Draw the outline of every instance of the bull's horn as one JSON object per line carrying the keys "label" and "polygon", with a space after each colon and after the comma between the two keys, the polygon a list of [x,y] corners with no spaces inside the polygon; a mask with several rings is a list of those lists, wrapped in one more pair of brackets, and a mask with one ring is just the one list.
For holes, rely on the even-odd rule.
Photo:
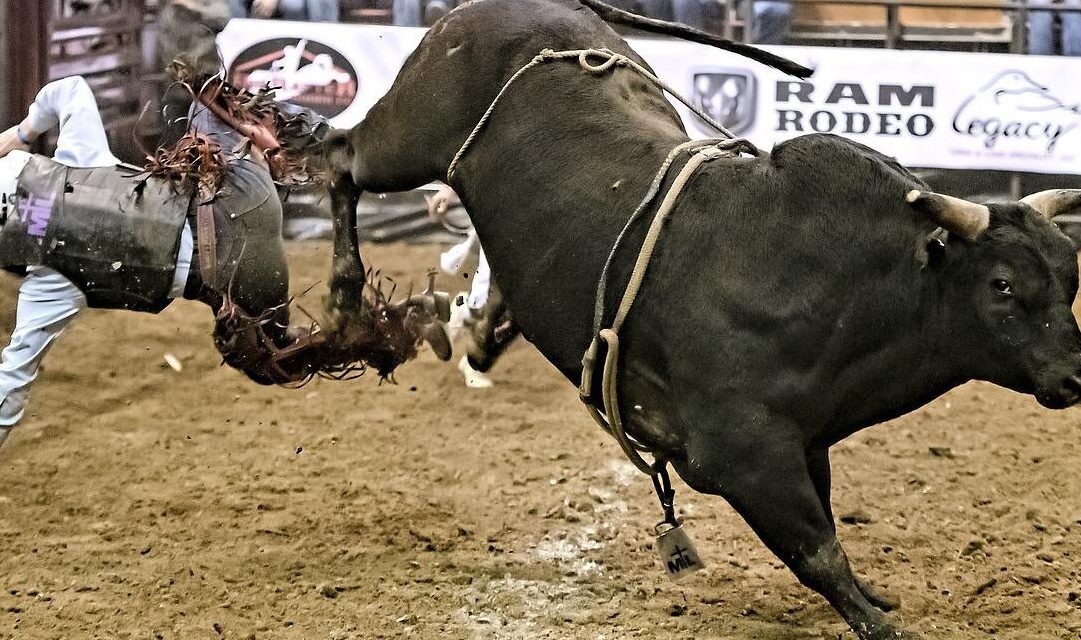
{"label": "bull's horn", "polygon": [[931,219],[949,232],[957,235],[967,240],[972,241],[988,228],[990,220],[990,211],[987,206],[950,196],[927,191],[911,190],[906,195],[906,201],[915,208],[928,215]]}
{"label": "bull's horn", "polygon": [[1061,215],[1078,212],[1081,207],[1081,190],[1071,189],[1053,189],[1032,194],[1020,200],[1020,202],[1028,205],[1045,218],[1052,219]]}

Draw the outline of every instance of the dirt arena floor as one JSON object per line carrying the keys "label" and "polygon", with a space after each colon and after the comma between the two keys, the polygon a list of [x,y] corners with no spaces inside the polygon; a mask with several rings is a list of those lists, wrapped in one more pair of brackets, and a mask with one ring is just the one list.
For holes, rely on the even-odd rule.
{"label": "dirt arena floor", "polygon": [[[584,413],[572,388],[527,344],[518,344],[495,373],[496,389],[467,391],[455,367],[426,353],[400,370],[397,385],[379,384],[374,376],[348,382],[318,381],[300,390],[256,387],[219,364],[210,340],[210,313],[194,303],[177,303],[160,316],[90,311],[58,342],[36,387],[30,415],[0,450],[0,639],[152,639],[552,638],[556,639],[699,638],[771,640],[852,638],[822,599],[799,585],[722,501],[677,486],[678,504],[710,568],[676,585],[663,576],[652,549],[652,525],[661,518],[649,480],[636,472]],[[1051,412],[1025,397],[984,384],[971,384],[902,419],[865,431],[834,449],[835,503],[842,540],[859,571],[903,598],[899,619],[931,640],[1081,638],[1081,409]],[[367,247],[367,257],[391,275],[420,282],[425,268],[436,264],[437,247]],[[295,292],[322,279],[329,263],[327,243],[292,244]],[[16,280],[3,278],[0,317],[10,327]],[[166,352],[183,361],[182,374],[165,365]],[[319,308],[318,289],[301,302]]]}

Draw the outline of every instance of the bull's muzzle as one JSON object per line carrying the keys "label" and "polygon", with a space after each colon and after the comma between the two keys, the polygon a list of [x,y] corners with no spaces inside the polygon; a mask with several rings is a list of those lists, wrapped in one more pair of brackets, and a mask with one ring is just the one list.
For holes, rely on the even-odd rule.
{"label": "bull's muzzle", "polygon": [[1074,405],[1081,401],[1081,371],[1061,378],[1055,386],[1037,392],[1035,397],[1040,404],[1050,409],[1064,409]]}

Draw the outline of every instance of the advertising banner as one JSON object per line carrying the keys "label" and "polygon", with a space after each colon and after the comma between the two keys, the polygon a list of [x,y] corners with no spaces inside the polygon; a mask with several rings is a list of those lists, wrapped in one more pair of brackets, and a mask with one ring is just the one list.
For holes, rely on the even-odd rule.
{"label": "advertising banner", "polygon": [[348,128],[361,121],[367,112],[389,88],[408,55],[416,48],[425,33],[424,29],[339,24],[233,19],[218,37],[218,44],[231,80],[239,86],[257,90],[267,85],[280,88],[276,97],[311,109],[329,118],[334,127]]}
{"label": "advertising banner", "polygon": [[[631,44],[664,80],[728,128],[764,148],[791,137],[814,132],[839,134],[870,146],[911,167],[1002,170],[1070,174],[1081,174],[1081,82],[1081,58],[816,47],[765,47],[815,69],[813,77],[803,82],[730,53],[678,40],[633,37]],[[423,36],[425,30],[379,26],[233,20],[218,40],[233,80],[254,89],[270,84],[280,88],[278,95],[331,117],[334,126],[347,127],[359,122],[370,107],[388,90],[401,66]],[[681,105],[676,104],[692,137],[717,137],[715,133]]]}

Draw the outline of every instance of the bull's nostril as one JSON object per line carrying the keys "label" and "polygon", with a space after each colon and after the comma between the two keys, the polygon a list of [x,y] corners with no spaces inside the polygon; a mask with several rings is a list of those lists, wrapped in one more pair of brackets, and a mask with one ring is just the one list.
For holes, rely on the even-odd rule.
{"label": "bull's nostril", "polygon": [[1071,376],[1063,379],[1063,385],[1064,395],[1068,397],[1071,402],[1075,402],[1079,399],[1081,399],[1081,377],[1077,376]]}

